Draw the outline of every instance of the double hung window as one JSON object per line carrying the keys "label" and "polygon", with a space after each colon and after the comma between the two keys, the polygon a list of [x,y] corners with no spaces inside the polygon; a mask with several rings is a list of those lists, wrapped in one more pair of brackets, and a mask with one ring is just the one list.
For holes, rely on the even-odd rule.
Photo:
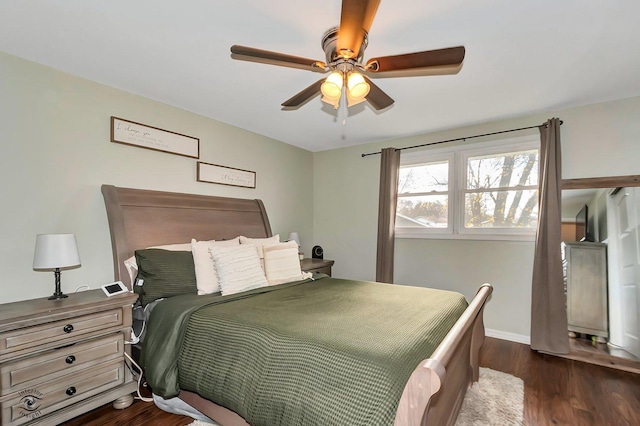
{"label": "double hung window", "polygon": [[458,147],[447,150],[427,150],[402,154],[398,188],[398,199],[396,219],[396,237],[418,238],[518,239],[532,239],[537,225],[538,199],[539,140],[523,140]]}

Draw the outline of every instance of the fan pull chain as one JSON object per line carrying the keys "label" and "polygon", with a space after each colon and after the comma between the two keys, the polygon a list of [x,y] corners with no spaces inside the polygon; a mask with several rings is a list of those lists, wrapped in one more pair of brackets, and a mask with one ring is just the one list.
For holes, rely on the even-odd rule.
{"label": "fan pull chain", "polygon": [[342,105],[340,109],[343,117],[342,118],[342,125],[344,126],[346,125],[348,113],[347,112],[348,108],[347,103],[347,97],[346,90],[343,90],[341,101]]}

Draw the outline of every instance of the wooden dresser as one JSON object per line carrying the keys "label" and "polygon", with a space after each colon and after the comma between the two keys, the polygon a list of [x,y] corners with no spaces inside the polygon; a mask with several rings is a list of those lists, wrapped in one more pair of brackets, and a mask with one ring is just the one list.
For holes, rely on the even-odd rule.
{"label": "wooden dresser", "polygon": [[114,408],[127,408],[133,401],[132,393],[136,391],[137,384],[125,362],[124,352],[131,350],[124,342],[129,340],[132,317],[132,305],[138,296],[130,293],[109,297],[99,289],[69,294],[68,298],[58,300],[36,299],[4,304],[0,304],[0,402],[1,426],[23,425],[52,425],[57,424],[110,402],[114,402]]}

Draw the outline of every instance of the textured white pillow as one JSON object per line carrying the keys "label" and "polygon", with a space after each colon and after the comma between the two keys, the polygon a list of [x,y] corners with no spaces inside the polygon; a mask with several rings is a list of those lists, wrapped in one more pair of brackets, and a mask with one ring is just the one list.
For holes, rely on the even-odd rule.
{"label": "textured white pillow", "polygon": [[[123,262],[129,275],[131,285],[133,286],[136,276],[137,278],[138,270],[136,259],[134,255]],[[159,246],[147,247],[148,248],[162,249],[172,251],[191,251],[191,243],[184,243],[180,244],[175,244],[163,245]]]}
{"label": "textured white pillow", "polygon": [[240,245],[239,238],[235,238],[231,240],[215,241],[216,240],[205,241],[197,241],[192,238],[191,245],[191,249],[193,256],[198,294],[201,295],[214,293],[220,291],[220,287],[218,281],[215,269],[209,252],[209,248],[214,247],[232,247]]}
{"label": "textured white pillow", "polygon": [[273,285],[300,280],[308,278],[302,274],[298,252],[298,245],[294,240],[287,242],[263,246],[264,256],[264,266],[266,277],[270,285]]}
{"label": "textured white pillow", "polygon": [[249,244],[241,245],[234,247],[214,247],[208,248],[215,267],[222,295],[227,295],[242,292],[261,287],[267,286],[268,282],[260,265],[260,261],[256,246]]}
{"label": "textured white pillow", "polygon": [[260,259],[264,259],[263,245],[270,245],[275,244],[280,242],[279,234],[274,235],[274,236],[266,238],[250,238],[242,236],[239,237],[241,244],[251,244],[255,245],[258,250],[258,252]]}

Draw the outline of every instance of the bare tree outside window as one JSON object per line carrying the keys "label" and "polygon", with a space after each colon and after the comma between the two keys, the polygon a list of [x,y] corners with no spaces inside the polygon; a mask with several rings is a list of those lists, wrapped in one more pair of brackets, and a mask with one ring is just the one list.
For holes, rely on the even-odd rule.
{"label": "bare tree outside window", "polygon": [[465,193],[465,227],[524,228],[536,227],[537,218],[538,150],[527,151],[514,152],[491,156],[471,157],[467,160],[467,183]]}

